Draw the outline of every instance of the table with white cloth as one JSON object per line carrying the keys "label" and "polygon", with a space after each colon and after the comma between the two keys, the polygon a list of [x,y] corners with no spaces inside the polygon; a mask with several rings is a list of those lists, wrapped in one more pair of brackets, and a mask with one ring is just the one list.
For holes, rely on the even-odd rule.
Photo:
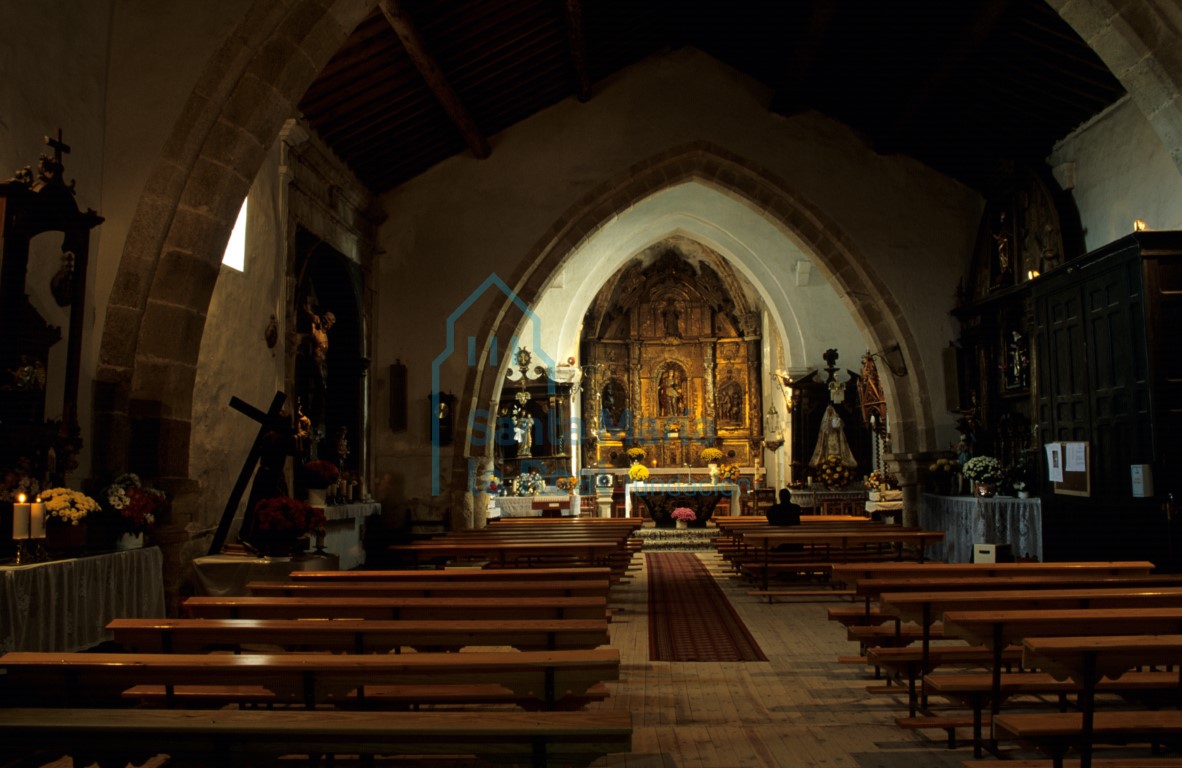
{"label": "table with white cloth", "polygon": [[161,551],[157,546],[33,564],[0,566],[0,653],[11,651],[78,651],[94,646],[111,638],[105,627],[113,618],[164,618],[165,612]]}
{"label": "table with white cloth", "polygon": [[339,557],[339,569],[344,570],[351,570],[363,564],[365,560],[364,538],[367,519],[373,515],[381,515],[381,505],[377,502],[357,502],[357,503],[329,505],[323,508],[326,520],[326,530],[324,550]]}
{"label": "table with white cloth", "polygon": [[493,497],[494,502],[499,511],[499,517],[531,517],[554,516],[550,510],[561,512],[560,516],[576,516],[578,512],[578,495],[556,495],[511,496]]}
{"label": "table with white cloth", "polygon": [[971,561],[974,544],[1009,544],[1014,556],[1043,559],[1043,544],[1041,504],[1038,498],[1024,499],[1008,497],[949,496],[921,494],[918,523],[922,529],[945,532],[943,560],[949,563],[967,563]]}

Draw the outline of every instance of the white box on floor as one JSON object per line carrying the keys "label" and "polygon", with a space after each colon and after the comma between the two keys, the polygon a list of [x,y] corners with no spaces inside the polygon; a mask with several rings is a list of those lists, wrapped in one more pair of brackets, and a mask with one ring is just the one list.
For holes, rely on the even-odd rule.
{"label": "white box on floor", "polygon": [[1013,562],[1012,548],[1010,544],[994,544],[976,543],[973,548],[973,563],[988,563]]}

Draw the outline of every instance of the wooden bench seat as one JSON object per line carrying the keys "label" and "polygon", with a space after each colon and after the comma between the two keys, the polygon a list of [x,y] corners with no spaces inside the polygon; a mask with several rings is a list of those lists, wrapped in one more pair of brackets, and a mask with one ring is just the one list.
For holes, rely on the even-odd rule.
{"label": "wooden bench seat", "polygon": [[579,712],[401,712],[213,710],[204,711],[137,709],[131,718],[126,710],[13,708],[0,710],[0,740],[12,754],[41,752],[48,745],[70,745],[60,753],[110,760],[161,753],[202,765],[246,766],[260,759],[294,754],[393,755],[471,755],[491,762],[533,766],[586,765],[605,755],[631,750],[632,721],[630,713],[613,711]]}
{"label": "wooden bench seat", "polygon": [[527,597],[498,599],[446,597],[440,598],[362,597],[309,598],[261,597],[198,597],[187,598],[182,604],[182,612],[193,618],[258,618],[262,619],[341,618],[397,620],[446,620],[469,619],[508,620],[572,619],[601,619],[607,617],[607,600],[602,597]]}
{"label": "wooden bench seat", "polygon": [[[899,681],[901,685],[905,684],[908,698],[908,717],[915,717],[919,709],[920,701],[918,683],[927,672],[942,666],[958,666],[987,667],[992,665],[995,657],[994,650],[984,646],[942,645],[930,647],[926,656],[921,648],[913,646],[893,647],[876,647],[868,649],[866,653],[867,663],[887,673],[888,677]],[[1015,664],[1021,662],[1022,652],[1019,646],[1005,648],[1001,657],[1005,664]]]}
{"label": "wooden bench seat", "polygon": [[429,580],[425,578],[417,582],[368,582],[356,581],[344,583],[329,582],[251,581],[246,585],[250,594],[256,596],[309,597],[335,597],[339,596],[358,597],[376,596],[409,597],[481,597],[490,598],[564,596],[596,596],[607,597],[612,583],[607,579],[597,580],[550,581],[538,579],[504,580],[485,582],[453,582]]}
{"label": "wooden bench seat", "polygon": [[[1039,696],[1056,696],[1061,707],[1065,707],[1067,695],[1080,693],[1082,686],[1072,681],[1056,679],[1048,673],[1034,672],[1003,673],[996,682],[991,672],[979,673],[946,673],[930,674],[925,677],[925,689],[929,694],[942,696],[952,701],[964,701],[971,709],[968,726],[972,728],[975,757],[981,755],[983,729],[989,718],[984,713],[985,705],[992,700],[996,684],[1003,699],[1018,695]],[[1127,673],[1116,679],[1105,679],[1098,684],[1097,691],[1127,696],[1142,696],[1155,693],[1175,694],[1179,683],[1178,674],[1173,672],[1145,671]],[[955,746],[955,736],[949,733],[950,746]]]}
{"label": "wooden bench seat", "polygon": [[454,651],[469,647],[510,647],[520,650],[592,649],[609,643],[607,619],[407,621],[364,620],[244,619],[113,619],[107,626],[115,642],[129,651],[149,653],[201,653],[217,650],[241,651],[246,648],[263,646],[292,651],[325,651],[349,653],[384,653],[406,649],[425,651]]}
{"label": "wooden bench seat", "polygon": [[883,614],[878,606],[859,606],[857,607],[839,607],[829,608],[827,612],[828,619],[839,623],[848,627],[853,626],[876,625],[894,621],[894,616]]}
{"label": "wooden bench seat", "polygon": [[[1083,714],[1079,712],[1055,712],[1051,713],[1003,713],[993,717],[993,736],[1000,740],[1015,740],[1034,745],[1050,755],[1055,766],[1061,766],[1065,751],[1080,744],[1083,739]],[[1166,743],[1175,744],[1182,740],[1182,710],[1133,710],[1109,711],[1095,711],[1091,737],[1092,743],[1144,743],[1156,745]]]}
{"label": "wooden bench seat", "polygon": [[418,581],[426,579],[432,581],[476,581],[480,582],[503,580],[540,579],[548,581],[567,580],[601,580],[610,578],[611,569],[604,567],[579,567],[581,568],[528,569],[447,568],[431,569],[329,571],[292,571],[288,577],[295,582],[381,582]]}
{"label": "wooden bench seat", "polygon": [[[1092,768],[1182,768],[1182,757],[1164,756],[1138,758],[1129,757],[1111,758],[1101,758],[1092,760]],[[995,758],[979,760],[977,759],[961,761],[962,768],[1012,768],[1053,768],[1054,761],[1047,759],[1006,759],[1003,764]],[[1067,759],[1062,762],[1063,768],[1078,768],[1081,762],[1077,759]]]}
{"label": "wooden bench seat", "polygon": [[[467,686],[483,684],[498,685],[521,697],[531,697],[544,708],[561,708],[565,697],[580,698],[601,682],[619,679],[619,652],[613,648],[581,651],[435,653],[347,655],[316,653],[268,654],[148,654],[13,652],[0,658],[0,665],[5,671],[7,704],[58,706],[118,705],[125,691],[137,685],[166,686],[170,692],[179,686],[263,686],[275,694],[275,702],[308,706],[350,703],[355,695],[360,702],[370,686],[433,684]],[[168,704],[179,703],[171,695]]]}
{"label": "wooden bench seat", "polygon": [[[510,705],[533,711],[541,709],[535,696],[517,694],[498,684],[444,685],[389,685],[365,686],[364,705],[374,707],[418,710],[424,706],[440,707]],[[154,685],[137,685],[124,691],[123,698],[154,706],[177,704],[184,706],[275,705],[277,696],[264,686],[191,685],[176,686]],[[556,709],[567,710],[581,709],[590,703],[605,701],[610,693],[605,683],[597,683],[580,695],[564,696],[556,705]],[[341,705],[346,707],[360,705],[357,695],[351,693]]]}
{"label": "wooden bench seat", "polygon": [[[891,624],[864,625],[847,626],[847,639],[858,642],[863,649],[874,647],[903,647],[922,640],[925,634],[923,628],[914,624],[902,624],[896,625],[892,622]],[[937,624],[928,629],[928,639],[940,639],[944,637],[942,625]]]}

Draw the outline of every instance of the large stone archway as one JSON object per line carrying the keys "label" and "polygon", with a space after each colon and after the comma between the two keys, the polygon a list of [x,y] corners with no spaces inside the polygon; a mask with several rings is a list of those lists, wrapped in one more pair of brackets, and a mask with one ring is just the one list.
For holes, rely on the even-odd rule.
{"label": "large stone archway", "polygon": [[[133,448],[151,453],[163,485],[182,490],[189,476],[189,439],[195,368],[208,305],[218,273],[218,260],[240,203],[270,144],[312,80],[357,24],[371,11],[377,0],[291,0],[285,3],[255,0],[242,23],[210,62],[175,125],[132,217],[106,314],[95,380],[93,463],[96,473],[114,473],[126,467]],[[511,282],[527,297],[538,295],[553,267],[614,210],[676,178],[699,177],[744,197],[795,232],[831,271],[837,284],[848,287],[870,285],[869,270],[845,238],[791,191],[732,156],[698,147],[674,150],[620,176],[570,211],[522,262]],[[1180,24],[1178,8],[1160,0],[1048,0],[1117,74],[1182,169],[1182,106],[1179,101],[1182,66],[1175,53]],[[880,303],[860,303],[855,314],[870,339],[900,341],[915,376],[898,404],[900,449],[919,450],[932,443],[930,404],[909,337],[888,295]],[[496,373],[477,368],[466,385],[466,402],[490,400]],[[510,317],[504,306],[487,319],[486,328],[499,329]],[[186,513],[183,497],[177,511],[183,521]]]}
{"label": "large stone archway", "polygon": [[[914,335],[897,301],[882,285],[865,256],[830,218],[784,181],[719,147],[700,142],[668,151],[624,171],[589,194],[551,227],[508,282],[517,298],[531,305],[538,301],[552,276],[602,227],[639,202],[669,188],[689,182],[705,185],[754,209],[775,222],[814,257],[841,295],[861,297],[856,301],[845,299],[849,312],[871,347],[881,349],[899,343],[910,374],[897,381],[891,406],[895,451],[912,453],[928,449],[935,439],[929,380]],[[502,381],[501,368],[485,363],[470,367],[461,403],[483,409],[496,400]],[[523,320],[513,301],[507,300],[490,309],[480,324],[486,347],[478,359],[487,361],[491,339],[514,336]],[[469,444],[454,458],[452,487],[463,489],[474,447]]]}

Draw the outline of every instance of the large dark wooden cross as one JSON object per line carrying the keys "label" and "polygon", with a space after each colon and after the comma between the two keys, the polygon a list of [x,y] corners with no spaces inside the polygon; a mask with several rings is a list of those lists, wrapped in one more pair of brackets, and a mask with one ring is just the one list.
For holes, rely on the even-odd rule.
{"label": "large dark wooden cross", "polygon": [[230,406],[261,424],[259,430],[232,490],[210,547],[208,554],[219,554],[224,546],[227,535],[249,481],[254,473],[259,460],[264,439],[267,433],[272,430],[279,419],[286,399],[286,394],[280,391],[275,394],[268,411],[264,412],[235,396],[231,398]]}

